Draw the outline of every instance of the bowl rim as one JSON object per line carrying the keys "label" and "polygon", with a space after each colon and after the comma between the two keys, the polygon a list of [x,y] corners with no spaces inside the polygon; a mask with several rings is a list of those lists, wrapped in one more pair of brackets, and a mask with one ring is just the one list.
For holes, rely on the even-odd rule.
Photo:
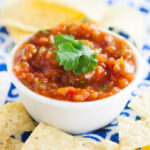
{"label": "bowl rim", "polygon": [[143,73],[143,61],[139,51],[132,43],[123,37],[111,31],[99,27],[98,26],[99,30],[117,37],[123,40],[131,47],[134,52],[135,59],[136,61],[136,71],[134,80],[126,87],[122,90],[117,93],[117,94],[101,99],[92,101],[82,102],[75,102],[59,100],[52,98],[46,97],[38,94],[29,89],[19,80],[18,79],[13,72],[12,69],[13,64],[14,56],[20,45],[27,41],[28,39],[32,37],[35,33],[28,36],[22,40],[14,47],[9,56],[7,59],[7,67],[9,75],[11,79],[11,80],[17,88],[26,95],[30,96],[33,99],[38,102],[56,106],[66,107],[71,108],[78,108],[76,109],[83,107],[90,107],[93,105],[98,105],[96,104],[104,105],[110,101],[117,101],[117,97],[121,96],[122,94],[133,90],[143,78],[142,71]]}

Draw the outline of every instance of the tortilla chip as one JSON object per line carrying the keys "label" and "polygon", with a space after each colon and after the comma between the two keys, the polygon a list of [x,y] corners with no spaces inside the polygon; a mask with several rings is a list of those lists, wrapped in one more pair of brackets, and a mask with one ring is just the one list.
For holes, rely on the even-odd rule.
{"label": "tortilla chip", "polygon": [[7,144],[6,143],[7,138],[16,133],[22,131],[30,131],[34,129],[35,127],[34,123],[24,108],[23,104],[21,102],[18,102],[14,103],[9,103],[0,108],[0,150],[2,145],[3,146]]}
{"label": "tortilla chip", "polygon": [[150,87],[147,88],[143,91],[130,102],[129,107],[130,107],[134,110],[135,110],[138,115],[144,119],[149,118],[150,118]]}
{"label": "tortilla chip", "polygon": [[106,4],[103,3],[98,0],[91,1],[83,0],[82,1],[78,0],[71,0],[73,1],[67,0],[21,0],[23,1],[15,0],[6,0],[5,3],[5,7],[4,7],[2,12],[1,19],[3,23],[7,28],[10,34],[11,34],[15,41],[15,43],[17,43],[23,39],[28,35],[37,31],[37,30],[44,29],[48,29],[55,26],[60,23],[65,22],[76,22],[74,23],[83,22],[90,22],[97,23],[94,21],[99,21],[103,16],[106,9]]}
{"label": "tortilla chip", "polygon": [[119,150],[119,145],[117,143],[109,141],[110,140],[105,140],[102,142],[105,147],[105,150]]}
{"label": "tortilla chip", "polygon": [[135,121],[130,119],[130,118],[125,117],[121,117],[120,116],[118,125],[119,129],[119,136],[120,146],[120,150],[132,150],[138,148],[143,147],[147,145],[150,145],[150,124],[149,120],[143,121]]}
{"label": "tortilla chip", "polygon": [[17,44],[18,43],[26,37],[33,33],[33,32],[26,31],[13,26],[7,26],[7,29],[9,33],[13,38],[15,43]]}
{"label": "tortilla chip", "polygon": [[[95,141],[91,139],[78,137],[74,137],[59,130],[55,128],[42,123],[40,123],[37,128],[33,131],[31,135],[25,143],[22,148],[22,150],[38,150],[36,149],[45,150],[107,150],[105,144]],[[115,148],[117,144],[112,143],[112,150],[114,146]],[[109,144],[111,144],[110,142]]]}
{"label": "tortilla chip", "polygon": [[100,21],[103,17],[108,7],[109,9],[108,5],[105,5],[107,4],[99,0],[34,0],[37,1],[44,1],[48,3],[54,2],[54,1],[60,4],[66,5],[66,6],[75,8],[81,11],[89,18],[90,18],[90,20],[98,22],[100,22]]}
{"label": "tortilla chip", "polygon": [[142,150],[150,150],[150,145],[147,146],[143,147],[142,146]]}
{"label": "tortilla chip", "polygon": [[18,0],[5,0],[5,2],[4,3],[8,5],[10,5],[12,3],[16,2]]}
{"label": "tortilla chip", "polygon": [[[8,138],[7,141],[6,145],[4,149],[5,150],[21,150],[21,148],[23,145],[24,144],[20,141],[12,138]],[[1,150],[2,150],[2,149],[1,148]]]}
{"label": "tortilla chip", "polygon": [[110,9],[109,7],[104,15],[104,16],[100,22],[99,22],[101,26],[108,29],[109,27],[113,27],[122,31],[130,35],[133,40],[134,40],[137,45],[138,48],[141,49],[143,45],[145,34],[146,36],[146,25],[144,19],[144,18],[141,13],[137,10],[134,9],[127,6],[110,6]]}
{"label": "tortilla chip", "polygon": [[17,27],[23,30],[34,32],[40,29],[47,29],[55,26],[63,22],[81,22],[85,16],[84,13],[80,12],[80,11],[73,8],[71,8],[61,4],[55,3],[55,1],[54,1],[51,3],[47,3],[43,1],[27,0],[17,0],[19,1],[14,1],[14,3],[7,4],[3,5],[6,7],[3,7],[1,16],[2,20],[2,23],[7,26],[8,25]]}
{"label": "tortilla chip", "polygon": [[75,137],[74,136],[74,141],[76,140],[78,144],[84,145],[85,149],[86,150],[100,150],[98,149],[103,150],[119,150],[119,145],[116,143],[112,142],[108,140],[101,141],[103,142],[101,143],[96,141],[89,138]]}

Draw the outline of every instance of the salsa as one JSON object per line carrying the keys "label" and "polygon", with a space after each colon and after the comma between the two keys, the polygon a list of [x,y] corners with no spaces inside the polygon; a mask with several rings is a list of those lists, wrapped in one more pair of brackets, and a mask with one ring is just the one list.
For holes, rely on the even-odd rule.
{"label": "salsa", "polygon": [[[13,71],[18,79],[28,88],[36,93],[41,95],[59,100],[75,102],[84,102],[97,100],[114,95],[123,89],[130,84],[134,77],[136,70],[136,63],[134,53],[132,49],[124,40],[105,32],[101,30],[93,24],[61,24],[56,27],[49,30],[42,30],[38,32],[27,41],[20,46],[17,51],[14,58]],[[54,40],[58,33],[62,35],[72,35],[76,41],[80,41],[86,45],[91,47],[92,52],[94,52],[95,57],[97,61],[97,66],[93,69],[86,73],[78,74],[74,74],[73,69],[69,70],[65,70],[63,65],[58,62],[56,50],[59,49],[54,45]]]}

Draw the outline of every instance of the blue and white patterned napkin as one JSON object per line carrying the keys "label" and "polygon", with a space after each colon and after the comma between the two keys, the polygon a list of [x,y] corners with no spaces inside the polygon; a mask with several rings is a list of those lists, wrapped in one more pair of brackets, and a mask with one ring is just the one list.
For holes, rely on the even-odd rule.
{"label": "blue and white patterned napkin", "polygon": [[[17,90],[13,84],[11,83],[7,73],[7,68],[6,61],[9,53],[14,44],[12,39],[4,26],[0,26],[0,106],[4,103],[10,102],[14,102],[19,100],[19,96]],[[124,1],[120,0],[105,0],[109,5],[120,4],[127,5],[136,9],[143,13],[147,26],[146,36],[145,40],[141,53],[144,59],[147,63],[144,67],[145,67],[145,72],[146,76],[144,80],[139,84],[136,90],[132,92],[131,97],[135,96],[140,90],[150,85],[150,0],[140,0],[142,1],[136,0],[128,0]],[[102,129],[89,133],[84,134],[81,136],[87,137],[100,141],[104,139],[108,139],[115,142],[119,142],[118,139],[118,130],[117,125],[118,123],[116,118],[113,122],[106,127]],[[120,115],[130,117],[136,120],[140,119],[140,117],[136,115],[136,113],[128,107],[128,104],[127,104],[123,111],[122,111]],[[21,139],[24,142],[27,138],[29,134],[30,133],[23,133]],[[119,31],[113,28],[109,28],[115,32],[119,32]],[[0,8],[2,5],[3,0],[0,0]],[[131,101],[129,99],[128,103]]]}

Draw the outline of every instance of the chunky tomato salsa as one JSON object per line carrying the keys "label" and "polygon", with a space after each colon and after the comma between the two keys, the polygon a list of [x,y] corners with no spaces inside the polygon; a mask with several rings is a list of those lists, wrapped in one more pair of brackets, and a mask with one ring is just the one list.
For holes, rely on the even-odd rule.
{"label": "chunky tomato salsa", "polygon": [[56,99],[65,101],[80,102],[84,102],[97,100],[114,95],[123,89],[130,84],[134,77],[136,70],[136,64],[134,54],[131,47],[127,44],[124,40],[105,32],[101,31],[99,28],[92,24],[62,24],[58,26],[49,30],[42,30],[37,33],[27,41],[20,46],[17,51],[15,55],[13,67],[13,71],[19,80],[27,87],[36,93],[48,97]]}

